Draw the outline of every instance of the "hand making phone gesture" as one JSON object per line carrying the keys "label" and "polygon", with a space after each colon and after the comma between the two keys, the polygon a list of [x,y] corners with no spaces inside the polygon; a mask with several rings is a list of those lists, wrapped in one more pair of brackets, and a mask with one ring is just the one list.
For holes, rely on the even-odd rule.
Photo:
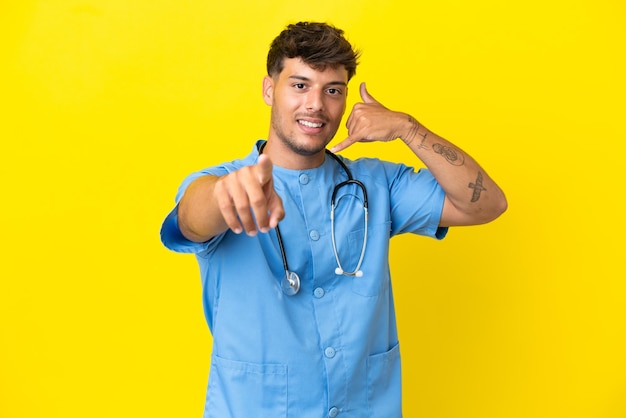
{"label": "hand making phone gesture", "polygon": [[360,94],[362,102],[355,104],[347,120],[346,124],[348,131],[348,137],[344,140],[336,145],[330,150],[333,152],[338,152],[357,142],[367,142],[380,141],[385,142],[394,140],[401,137],[405,142],[410,138],[417,123],[412,117],[404,113],[393,111],[387,108],[371,96],[367,90],[365,83],[360,83]]}

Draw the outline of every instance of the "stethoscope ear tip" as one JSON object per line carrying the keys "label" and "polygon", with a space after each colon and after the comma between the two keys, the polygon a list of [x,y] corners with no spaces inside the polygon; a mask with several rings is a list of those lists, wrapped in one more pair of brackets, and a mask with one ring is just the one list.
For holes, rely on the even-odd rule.
{"label": "stethoscope ear tip", "polygon": [[361,277],[363,276],[363,272],[360,270],[358,270],[355,274],[356,277]]}
{"label": "stethoscope ear tip", "polygon": [[344,273],[343,269],[340,267],[336,267],[335,270],[335,274],[338,275],[343,275]]}

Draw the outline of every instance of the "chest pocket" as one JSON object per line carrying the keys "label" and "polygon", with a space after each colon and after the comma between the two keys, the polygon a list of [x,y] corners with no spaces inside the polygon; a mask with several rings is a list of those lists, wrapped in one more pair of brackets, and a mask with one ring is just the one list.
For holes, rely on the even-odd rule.
{"label": "chest pocket", "polygon": [[[357,294],[364,296],[376,296],[384,292],[389,288],[390,278],[388,264],[388,256],[391,222],[374,225],[369,225],[366,248],[361,269],[364,275],[360,277],[351,277],[352,283],[352,291]],[[353,264],[348,267],[355,266],[360,258],[362,246],[365,238],[364,229],[359,229],[351,232],[348,237],[349,245],[350,260]]]}

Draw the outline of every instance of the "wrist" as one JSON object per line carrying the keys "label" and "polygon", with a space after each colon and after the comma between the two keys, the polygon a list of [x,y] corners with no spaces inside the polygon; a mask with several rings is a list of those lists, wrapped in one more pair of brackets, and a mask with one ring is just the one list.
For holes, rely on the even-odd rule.
{"label": "wrist", "polygon": [[404,120],[404,126],[402,130],[402,134],[398,137],[404,141],[406,145],[409,145],[418,138],[418,132],[422,129],[424,129],[420,123],[414,118],[408,114],[403,114]]}

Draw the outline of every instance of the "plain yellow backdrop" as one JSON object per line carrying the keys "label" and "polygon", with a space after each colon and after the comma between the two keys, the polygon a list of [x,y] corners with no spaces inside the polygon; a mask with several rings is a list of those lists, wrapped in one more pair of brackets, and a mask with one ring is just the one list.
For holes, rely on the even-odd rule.
{"label": "plain yellow backdrop", "polygon": [[[208,373],[211,339],[202,314],[199,276],[193,256],[170,253],[161,246],[158,233],[182,177],[194,170],[245,155],[267,133],[269,112],[260,95],[268,44],[285,25],[299,20],[324,20],[341,27],[363,54],[348,102],[358,101],[357,84],[366,80],[371,94],[390,108],[406,111],[477,158],[506,191],[510,207],[503,217],[489,225],[454,229],[443,242],[408,235],[392,240],[392,268],[403,354],[405,417],[452,418],[626,418],[626,290],[624,268],[625,94],[625,5],[619,0],[495,1],[322,0],[311,3],[281,1],[103,0],[3,1],[0,7],[0,237],[0,418],[201,417]],[[418,165],[400,144],[359,144],[345,151],[348,156],[377,156]]]}

